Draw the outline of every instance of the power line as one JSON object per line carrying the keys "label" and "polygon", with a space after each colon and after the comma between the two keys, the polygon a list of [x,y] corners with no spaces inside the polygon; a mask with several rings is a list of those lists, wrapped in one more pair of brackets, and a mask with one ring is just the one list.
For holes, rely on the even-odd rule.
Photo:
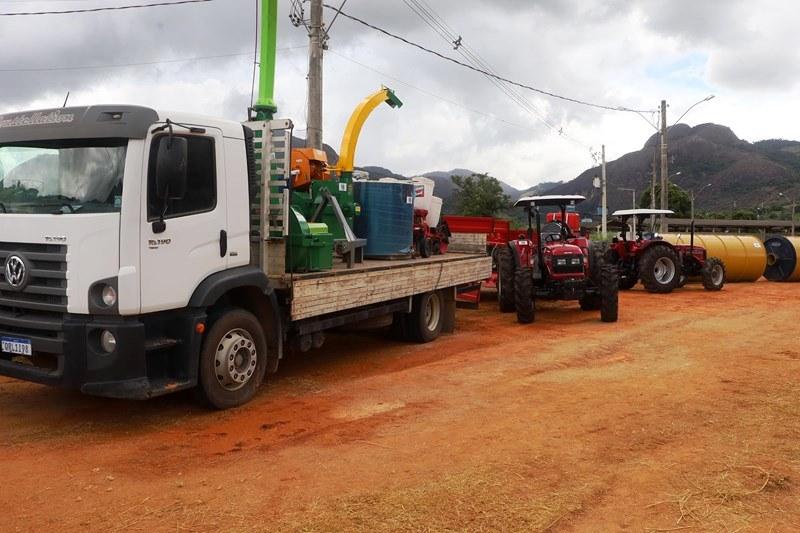
{"label": "power line", "polygon": [[[430,27],[450,45],[454,45],[455,50],[464,57],[473,65],[484,69],[494,74],[494,70],[465,44],[460,35],[456,38],[456,32],[451,29],[447,23],[426,4],[424,5],[416,0],[404,0],[402,1]],[[544,117],[542,112],[522,96],[502,82],[489,75],[484,76],[526,112],[531,114],[553,131],[561,133],[556,126],[552,124]]]}
{"label": "power line", "polygon": [[[340,15],[392,38],[449,62],[509,84],[547,96],[558,99],[590,107],[612,111],[649,113],[653,110],[638,110],[623,106],[613,106],[594,103],[554,93],[515,81],[463,62],[423,46],[375,25],[369,23],[359,18],[340,10]],[[322,4],[328,9],[337,10],[337,8],[326,4]]]}
{"label": "power line", "polygon": [[341,58],[379,75],[383,77],[394,81],[421,93],[440,100],[465,110],[527,131],[534,131],[529,127],[501,118],[496,115],[465,106],[457,102],[409,83],[389,74],[385,73],[359,61],[332,50],[328,50],[328,53],[333,54]]}
{"label": "power line", "polygon": [[[196,61],[201,60],[228,58],[234,57],[251,56],[250,52],[244,53],[236,53],[213,55],[161,60],[144,62],[137,62],[120,64],[92,65],[57,67],[10,68],[0,68],[0,72],[9,73],[34,72],[65,71],[102,69],[124,68],[131,67]],[[277,51],[284,51],[302,48],[306,48],[306,45],[278,48]]]}
{"label": "power line", "polygon": [[172,2],[159,2],[146,4],[142,4],[119,6],[113,6],[57,11],[20,12],[6,13],[0,13],[0,16],[24,16],[47,15],[56,15],[69,14],[88,13],[105,11],[124,10],[157,7],[210,2],[215,0],[177,0]]}
{"label": "power line", "polygon": [[[488,62],[477,51],[473,50],[453,28],[424,0],[402,0],[405,4],[439,35],[471,64],[488,72],[493,75],[498,75],[496,70],[491,67]],[[593,148],[589,145],[574,138],[566,133],[562,127],[558,127],[548,120],[544,112],[513,88],[491,76],[485,75],[488,80],[522,109],[533,116],[545,125],[555,134],[588,150],[591,156],[596,159],[592,152]]]}

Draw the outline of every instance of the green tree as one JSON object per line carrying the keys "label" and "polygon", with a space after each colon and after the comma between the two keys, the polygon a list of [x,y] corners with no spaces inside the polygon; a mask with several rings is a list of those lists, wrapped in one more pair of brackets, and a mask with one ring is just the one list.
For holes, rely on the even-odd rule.
{"label": "green tree", "polygon": [[470,176],[453,176],[452,180],[455,186],[454,195],[459,214],[470,216],[495,216],[509,206],[510,198],[505,194],[498,180],[485,174],[474,174]]}
{"label": "green tree", "polygon": [[[669,209],[675,212],[675,216],[679,218],[689,218],[691,210],[691,201],[689,193],[674,183],[670,183],[669,189],[668,200]],[[649,188],[641,195],[639,203],[640,208],[650,208],[651,202],[650,190]],[[656,209],[660,207],[660,197],[661,189],[659,184],[655,187]]]}

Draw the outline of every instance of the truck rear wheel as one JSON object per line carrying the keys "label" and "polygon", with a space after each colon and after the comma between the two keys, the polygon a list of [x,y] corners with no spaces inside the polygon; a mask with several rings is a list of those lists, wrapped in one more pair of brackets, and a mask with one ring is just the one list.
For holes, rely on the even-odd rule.
{"label": "truck rear wheel", "polygon": [[601,269],[600,292],[600,313],[602,322],[616,322],[618,319],[618,297],[619,277],[616,269],[609,265],[603,265]]}
{"label": "truck rear wheel", "polygon": [[677,288],[680,281],[681,268],[679,259],[677,254],[672,248],[665,245],[656,245],[649,248],[641,255],[639,272],[642,282],[647,291],[657,293],[668,293]]}
{"label": "truck rear wheel", "polygon": [[214,321],[205,337],[201,351],[199,369],[200,392],[207,403],[217,409],[225,409],[235,407],[248,402],[254,397],[264,378],[267,366],[267,344],[262,326],[254,315],[242,309],[231,309],[225,311]]}
{"label": "truck rear wheel", "polygon": [[496,256],[496,266],[498,275],[497,288],[500,311],[504,313],[514,312],[515,308],[515,293],[514,288],[515,266],[511,251],[507,246],[501,246],[497,249]]}
{"label": "truck rear wheel", "polygon": [[713,257],[708,257],[705,262],[702,269],[702,275],[703,285],[706,290],[713,291],[717,291],[721,290],[724,284],[726,275],[724,263],[719,258]]}
{"label": "truck rear wheel", "polygon": [[413,301],[411,314],[407,316],[407,333],[411,340],[422,343],[430,342],[436,339],[440,335],[443,324],[443,319],[445,311],[444,300],[440,292],[434,291],[419,295],[414,297]]}
{"label": "truck rear wheel", "polygon": [[518,322],[524,324],[532,323],[535,319],[535,305],[533,287],[532,268],[521,268],[516,271],[514,286],[515,306]]}

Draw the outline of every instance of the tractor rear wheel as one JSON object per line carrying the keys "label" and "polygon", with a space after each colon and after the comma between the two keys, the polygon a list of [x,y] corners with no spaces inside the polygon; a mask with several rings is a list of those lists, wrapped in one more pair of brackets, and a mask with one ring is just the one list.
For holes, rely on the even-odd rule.
{"label": "tractor rear wheel", "polygon": [[517,315],[517,319],[519,323],[526,324],[534,322],[535,318],[535,306],[533,286],[532,268],[521,268],[516,271],[514,286],[515,307]]}
{"label": "tractor rear wheel", "polygon": [[601,269],[600,302],[600,307],[601,321],[606,322],[616,322],[618,319],[618,297],[619,277],[616,269],[610,265],[603,265]]}
{"label": "tractor rear wheel", "polygon": [[497,249],[496,256],[496,266],[498,275],[497,288],[500,311],[504,313],[513,312],[515,309],[515,293],[514,288],[515,266],[511,251],[507,246],[501,246]]}
{"label": "tractor rear wheel", "polygon": [[713,257],[708,257],[705,262],[702,269],[702,275],[703,285],[706,290],[713,291],[718,291],[722,289],[725,281],[726,273],[724,264],[719,258]]}
{"label": "tractor rear wheel", "polygon": [[639,271],[642,282],[647,291],[655,293],[668,293],[677,288],[680,281],[681,265],[677,254],[672,248],[665,245],[656,245],[649,248],[643,253],[639,261],[640,265]]}

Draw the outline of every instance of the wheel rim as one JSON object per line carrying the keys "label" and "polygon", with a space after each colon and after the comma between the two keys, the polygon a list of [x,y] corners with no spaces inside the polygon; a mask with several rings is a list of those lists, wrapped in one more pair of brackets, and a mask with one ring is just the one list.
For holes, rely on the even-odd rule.
{"label": "wheel rim", "polygon": [[215,374],[220,385],[227,391],[236,391],[245,386],[254,376],[258,360],[258,356],[253,339],[249,332],[242,329],[233,329],[226,333],[221,339],[218,344],[215,357]]}
{"label": "wheel rim", "polygon": [[674,279],[676,270],[674,262],[664,256],[656,260],[654,267],[654,278],[661,284],[669,284]]}
{"label": "wheel rim", "polygon": [[715,264],[712,269],[711,276],[713,284],[716,286],[720,285],[723,281],[724,273],[723,269],[721,265]]}
{"label": "wheel rim", "polygon": [[441,314],[441,305],[440,298],[434,293],[428,300],[426,306],[424,315],[426,328],[430,331],[434,331],[436,328],[439,322]]}

